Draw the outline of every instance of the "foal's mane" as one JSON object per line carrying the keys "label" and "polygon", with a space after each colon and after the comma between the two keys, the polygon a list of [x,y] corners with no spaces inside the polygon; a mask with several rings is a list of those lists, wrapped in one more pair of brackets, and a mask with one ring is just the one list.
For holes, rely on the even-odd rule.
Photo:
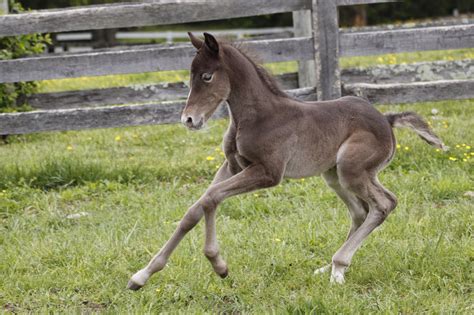
{"label": "foal's mane", "polygon": [[249,61],[256,71],[259,77],[272,93],[278,96],[290,98],[290,96],[288,95],[281,89],[279,84],[274,77],[270,74],[268,72],[260,63],[254,60],[258,58],[255,53],[251,52],[247,49],[240,43],[236,42],[226,43],[226,44],[236,49],[243,56]]}

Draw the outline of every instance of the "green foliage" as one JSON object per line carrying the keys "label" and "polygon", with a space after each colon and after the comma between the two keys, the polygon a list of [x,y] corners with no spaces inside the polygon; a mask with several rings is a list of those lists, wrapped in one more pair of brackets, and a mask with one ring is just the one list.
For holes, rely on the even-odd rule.
{"label": "green foliage", "polygon": [[408,1],[403,1],[392,3],[388,3],[368,6],[367,10],[368,24],[388,23],[392,23],[395,21],[400,21],[416,19],[421,19],[433,17],[447,16],[452,15],[454,9],[458,9],[460,13],[469,13],[474,11],[474,2],[471,0],[441,0],[437,1],[427,0],[412,0]]}
{"label": "green foliage", "polygon": [[110,3],[125,2],[130,2],[130,0],[19,0],[22,4],[33,9],[42,9],[57,8],[73,6],[93,5],[100,4]]}
{"label": "green foliage", "polygon": [[[6,60],[24,57],[35,54],[39,54],[43,52],[47,44],[51,43],[49,35],[35,34],[30,34],[28,35],[24,35],[12,37],[4,37],[0,38],[0,60]],[[36,82],[20,82],[18,83],[6,83],[0,84],[0,112],[22,111],[28,109],[26,102],[26,97],[36,91],[38,86]],[[10,0],[9,5],[11,13],[20,13],[25,11],[21,4],[17,3],[13,0]]]}

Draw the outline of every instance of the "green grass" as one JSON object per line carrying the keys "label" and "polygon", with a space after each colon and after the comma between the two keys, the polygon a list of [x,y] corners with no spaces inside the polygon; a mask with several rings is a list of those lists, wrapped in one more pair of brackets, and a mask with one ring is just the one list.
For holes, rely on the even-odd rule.
{"label": "green grass", "polygon": [[[140,84],[154,84],[162,82],[180,82],[189,80],[189,71],[183,70],[181,71],[166,71],[135,74],[115,75],[66,79],[49,80],[41,81],[39,87],[39,91],[43,93],[103,88],[108,88],[122,86]],[[382,65],[408,63],[424,61],[451,60],[474,59],[474,48],[469,49],[465,49],[441,51],[430,51],[371,56],[353,57],[340,59],[341,68],[362,67],[367,67],[377,65]],[[289,62],[285,62],[266,64],[265,66],[273,75],[297,71],[297,62],[293,61]]]}
{"label": "green grass", "polygon": [[[396,130],[400,147],[391,165],[381,173],[381,181],[399,197],[399,206],[383,225],[371,235],[355,256],[344,286],[329,285],[329,275],[315,276],[312,271],[329,261],[343,241],[349,226],[347,209],[318,177],[303,180],[286,180],[278,187],[228,199],[219,207],[217,224],[222,253],[230,268],[230,277],[223,281],[215,275],[203,254],[203,223],[190,232],[172,257],[167,268],[156,274],[140,292],[125,291],[128,278],[146,263],[170,235],[184,212],[205,190],[222,158],[218,150],[227,121],[213,121],[205,132],[193,133],[178,125],[155,126],[74,132],[46,133],[10,138],[11,143],[0,146],[0,307],[22,313],[144,313],[173,312],[194,313],[213,312],[260,313],[273,311],[279,313],[470,313],[474,311],[473,299],[474,223],[473,200],[463,195],[473,189],[474,115],[473,100],[379,107],[383,111],[415,110],[428,118],[435,130],[451,148],[450,152],[442,153],[425,144],[410,131]],[[82,212],[89,215],[69,220],[68,215]],[[436,107],[440,113],[433,118],[429,112]]]}

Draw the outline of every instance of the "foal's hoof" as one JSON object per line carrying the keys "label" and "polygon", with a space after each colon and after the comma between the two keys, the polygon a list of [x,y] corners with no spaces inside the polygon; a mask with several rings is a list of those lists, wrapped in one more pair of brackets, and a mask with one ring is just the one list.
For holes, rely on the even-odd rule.
{"label": "foal's hoof", "polygon": [[143,286],[144,285],[140,285],[130,280],[127,285],[127,289],[129,289],[135,291],[136,291],[142,288]]}
{"label": "foal's hoof", "polygon": [[345,283],[344,273],[343,272],[335,271],[337,272],[332,272],[330,280],[330,283],[337,284],[341,284],[341,285]]}
{"label": "foal's hoof", "polygon": [[228,275],[228,269],[226,268],[224,272],[219,274],[219,276],[223,279],[225,279]]}

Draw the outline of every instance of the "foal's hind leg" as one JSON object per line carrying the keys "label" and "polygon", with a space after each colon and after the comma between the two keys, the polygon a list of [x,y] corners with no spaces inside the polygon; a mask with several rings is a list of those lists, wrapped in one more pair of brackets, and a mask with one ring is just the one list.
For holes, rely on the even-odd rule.
{"label": "foal's hind leg", "polygon": [[352,220],[351,227],[347,236],[347,240],[360,226],[365,220],[369,211],[368,204],[358,197],[353,193],[347,189],[341,186],[337,173],[337,169],[334,168],[322,174],[322,176],[326,182],[329,187],[336,192],[336,193],[345,204],[349,211]]}
{"label": "foal's hind leg", "polygon": [[342,187],[350,191],[369,205],[369,211],[365,220],[348,238],[339,250],[333,256],[332,263],[331,282],[344,283],[344,271],[350,264],[353,256],[364,240],[376,227],[383,223],[387,216],[396,206],[397,202],[395,196],[381,185],[378,180],[376,175],[378,170],[383,167],[390,155],[390,147],[384,147],[379,144],[372,138],[362,140],[358,139],[351,144],[347,144],[347,149],[338,156],[337,167],[337,171],[340,183]]}
{"label": "foal's hind leg", "polygon": [[[329,187],[336,192],[336,193],[345,204],[349,211],[351,218],[351,227],[349,231],[346,239],[348,239],[362,224],[365,220],[367,216],[368,212],[368,205],[364,201],[359,198],[353,193],[340,185],[339,180],[337,173],[336,167],[335,167],[322,174],[322,176]],[[316,270],[315,274],[323,273],[329,271],[331,267],[331,263]]]}

